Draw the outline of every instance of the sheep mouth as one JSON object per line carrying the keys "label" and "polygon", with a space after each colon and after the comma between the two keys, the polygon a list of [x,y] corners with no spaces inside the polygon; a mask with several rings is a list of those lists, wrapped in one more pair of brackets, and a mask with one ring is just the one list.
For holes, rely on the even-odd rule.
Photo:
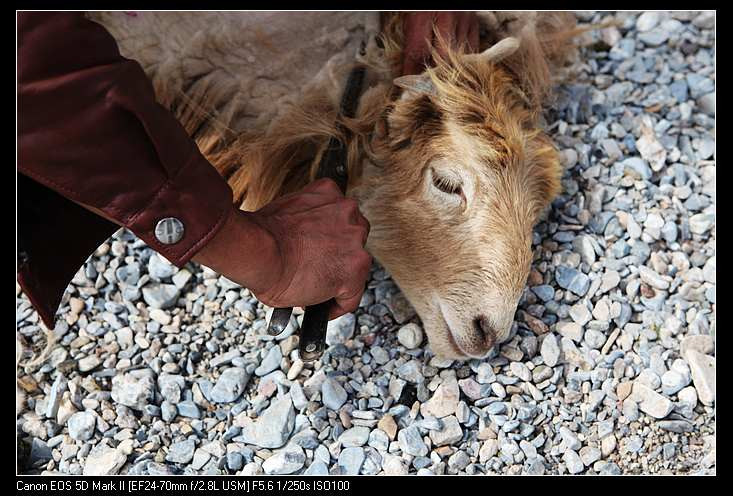
{"label": "sheep mouth", "polygon": [[491,352],[492,346],[489,346],[485,352],[481,354],[472,353],[461,347],[459,343],[460,339],[457,339],[455,334],[449,323],[440,298],[437,298],[438,304],[439,314],[447,331],[448,342],[453,351],[462,359],[483,359]]}

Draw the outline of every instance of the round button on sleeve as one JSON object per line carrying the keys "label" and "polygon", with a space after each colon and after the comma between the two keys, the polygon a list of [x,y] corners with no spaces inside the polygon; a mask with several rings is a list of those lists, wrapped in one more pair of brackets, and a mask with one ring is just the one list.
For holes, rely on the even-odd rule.
{"label": "round button on sleeve", "polygon": [[169,245],[177,243],[183,238],[184,232],[184,225],[179,219],[172,217],[168,217],[160,220],[155,227],[155,235],[157,240],[162,243]]}

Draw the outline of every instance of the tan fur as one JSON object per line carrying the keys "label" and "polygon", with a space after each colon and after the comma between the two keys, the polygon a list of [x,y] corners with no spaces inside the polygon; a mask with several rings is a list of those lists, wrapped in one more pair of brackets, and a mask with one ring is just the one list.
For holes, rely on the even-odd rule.
{"label": "tan fur", "polygon": [[[216,102],[207,101],[208,93],[199,93],[194,103],[176,108],[187,130],[194,130],[203,152],[229,182],[242,209],[255,210],[282,194],[299,189],[312,179],[324,144],[334,135],[349,143],[349,195],[359,199],[360,207],[372,226],[367,248],[385,266],[421,316],[434,353],[453,358],[481,357],[508,336],[519,296],[524,287],[531,262],[531,233],[538,216],[560,189],[561,168],[553,144],[540,128],[540,114],[552,87],[552,76],[570,51],[569,37],[574,33],[573,16],[563,13],[494,13],[488,20],[491,34],[482,41],[482,51],[508,35],[519,39],[519,48],[496,64],[450,52],[445,59],[435,54],[437,65],[426,72],[436,94],[399,90],[391,81],[399,75],[402,41],[401,14],[382,15],[382,50],[371,47],[364,63],[370,67],[369,87],[362,97],[357,118],[336,121],[339,87],[353,64],[345,63],[328,69],[330,74],[304,91],[299,101],[268,124],[232,135],[224,132],[205,112],[191,112],[191,108],[217,107]],[[432,183],[450,180],[462,183],[461,197],[440,192]]]}

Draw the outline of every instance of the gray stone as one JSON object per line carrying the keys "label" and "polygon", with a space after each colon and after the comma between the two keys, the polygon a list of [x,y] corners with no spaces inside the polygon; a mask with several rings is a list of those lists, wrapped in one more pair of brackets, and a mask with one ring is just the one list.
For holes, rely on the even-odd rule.
{"label": "gray stone", "polygon": [[700,353],[694,349],[688,349],[683,353],[683,357],[687,362],[690,368],[693,383],[697,392],[698,398],[704,405],[711,406],[714,404],[716,391],[716,358]]}
{"label": "gray stone", "polygon": [[323,382],[321,389],[322,401],[324,405],[332,410],[337,411],[346,401],[348,396],[347,393],[341,385],[335,379],[329,378]]}
{"label": "gray stone", "polygon": [[563,455],[563,460],[569,473],[574,474],[581,473],[584,469],[584,465],[579,455],[575,451],[571,450],[566,450]]}
{"label": "gray stone", "polygon": [[238,367],[232,367],[223,371],[219,377],[216,383],[209,393],[209,400],[214,403],[230,403],[235,401],[240,397],[246,386],[250,377],[246,370]]}
{"label": "gray stone", "polygon": [[85,460],[83,474],[85,476],[100,476],[113,475],[117,474],[127,461],[127,455],[119,448],[115,449],[108,446],[101,445],[91,451]]}
{"label": "gray stone", "polygon": [[406,322],[415,316],[416,313],[413,307],[401,292],[397,291],[390,295],[385,302],[386,305],[392,314],[396,322],[401,324]]}
{"label": "gray stone", "polygon": [[665,418],[673,409],[673,405],[671,401],[647,386],[635,380],[630,399],[638,404],[640,410],[654,418],[661,419]]}
{"label": "gray stone", "polygon": [[241,352],[237,349],[235,349],[216,356],[212,358],[209,362],[210,367],[214,368],[231,363],[233,359],[241,356]]}
{"label": "gray stone", "polygon": [[241,453],[237,452],[228,452],[227,455],[227,468],[232,471],[236,471],[241,470],[244,465],[244,459]]}
{"label": "gray stone", "polygon": [[569,314],[573,321],[580,326],[583,326],[591,320],[591,313],[583,301],[570,307]]}
{"label": "gray stone", "polygon": [[248,417],[244,417],[241,424],[242,431],[238,439],[245,443],[252,444],[265,448],[278,448],[284,445],[288,440],[295,426],[295,412],[290,395],[286,395],[274,401],[264,412],[260,414],[258,419],[254,421]]}
{"label": "gray stone", "polygon": [[578,324],[574,322],[558,322],[556,325],[556,329],[558,333],[562,336],[571,340],[579,343],[583,338],[583,328]]}
{"label": "gray stone", "polygon": [[470,462],[469,456],[463,451],[458,451],[449,457],[448,461],[448,465],[450,469],[457,472],[462,470],[466,468]]}
{"label": "gray stone", "polygon": [[343,343],[352,338],[354,334],[356,326],[356,316],[352,313],[348,313],[336,319],[329,321],[327,327],[326,340],[326,344],[330,346]]}
{"label": "gray stone", "polygon": [[359,426],[355,426],[343,432],[339,437],[339,442],[341,442],[344,447],[360,447],[367,443],[370,435],[370,429],[367,427]]}
{"label": "gray stone", "polygon": [[269,475],[284,475],[291,474],[299,470],[305,465],[306,459],[305,453],[301,447],[296,445],[289,445],[284,448],[274,453],[273,455],[263,462],[262,467],[265,473]]}
{"label": "gray stone", "polygon": [[442,419],[443,425],[442,430],[430,430],[429,435],[433,445],[440,446],[452,445],[459,442],[463,437],[463,431],[460,426],[458,419],[452,415]]}
{"label": "gray stone", "polygon": [[166,422],[171,422],[176,416],[178,412],[175,405],[167,401],[163,401],[161,405],[161,418]]}
{"label": "gray stone", "polygon": [[172,284],[150,284],[142,288],[143,298],[148,305],[154,308],[165,309],[173,306],[177,301],[181,290],[176,286]]}
{"label": "gray stone", "polygon": [[701,213],[693,215],[689,218],[689,223],[690,231],[694,234],[702,235],[709,231],[714,223],[715,219],[715,214],[705,214]]}
{"label": "gray stone", "polygon": [[399,430],[397,437],[399,446],[403,453],[414,456],[425,456],[428,452],[428,448],[423,441],[417,426],[407,426],[409,427]]}
{"label": "gray stone", "polygon": [[670,35],[667,30],[660,26],[651,30],[647,32],[641,33],[638,37],[642,42],[649,46],[655,47],[660,45],[664,43],[668,40]]}
{"label": "gray stone", "polygon": [[174,404],[180,403],[182,391],[185,389],[185,380],[182,375],[160,374],[157,381],[159,391],[164,400]]}
{"label": "gray stone", "polygon": [[555,290],[552,286],[548,285],[538,285],[531,288],[534,293],[544,302],[550,301],[554,298]]}
{"label": "gray stone", "polygon": [[639,436],[632,436],[622,440],[623,446],[623,450],[628,453],[636,453],[642,449],[643,443],[643,439]]}
{"label": "gray stone", "polygon": [[589,446],[586,446],[580,449],[579,455],[583,463],[586,467],[590,466],[601,458],[601,451],[597,448]]}
{"label": "gray stone", "polygon": [[177,404],[177,411],[180,416],[190,418],[194,418],[199,419],[201,414],[198,407],[193,401],[184,401]]}
{"label": "gray stone", "polygon": [[422,367],[418,361],[414,360],[410,360],[399,367],[396,372],[399,377],[409,382],[416,383],[420,383],[424,381],[424,377],[421,372]]}
{"label": "gray stone", "polygon": [[604,344],[606,340],[606,336],[602,333],[593,329],[589,329],[585,331],[584,340],[590,348],[595,349],[600,349]]}
{"label": "gray stone", "polygon": [[438,418],[442,418],[454,413],[458,404],[460,392],[458,384],[454,377],[443,381],[433,394],[431,398],[421,406],[421,412],[423,416],[432,415]]}
{"label": "gray stone", "polygon": [[659,23],[660,19],[660,13],[655,11],[643,12],[637,19],[636,22],[636,29],[640,32],[646,32],[651,30],[656,27]]}
{"label": "gray stone", "polygon": [[323,461],[319,460],[315,460],[314,462],[310,464],[308,468],[303,472],[304,475],[313,476],[325,476],[329,475],[328,467]]}
{"label": "gray stone", "polygon": [[153,253],[150,257],[148,264],[148,273],[153,280],[159,281],[167,279],[173,276],[178,270],[178,269],[158,253]]}
{"label": "gray stone", "polygon": [[344,475],[358,475],[365,460],[365,453],[363,448],[359,447],[347,447],[340,452],[337,464],[344,469]]}
{"label": "gray stone", "polygon": [[681,420],[665,420],[657,423],[657,426],[661,429],[667,431],[678,433],[692,432],[696,429],[693,424],[687,421]]}
{"label": "gray stone", "polygon": [[169,449],[165,459],[170,462],[174,463],[185,464],[189,463],[193,458],[195,450],[195,443],[193,439],[189,439],[172,444]]}
{"label": "gray stone", "polygon": [[265,375],[279,368],[282,358],[282,353],[280,347],[276,345],[271,347],[269,351],[258,367],[254,371],[255,375],[260,377]]}
{"label": "gray stone", "polygon": [[78,441],[86,441],[92,438],[94,434],[96,426],[96,416],[91,412],[85,411],[76,413],[70,417],[67,423],[68,430],[70,437]]}
{"label": "gray stone", "polygon": [[56,378],[47,397],[45,416],[51,419],[55,419],[57,416],[63,393],[67,388],[67,379],[59,372]]}
{"label": "gray stone", "polygon": [[94,369],[101,364],[101,360],[98,356],[94,355],[90,355],[78,361],[78,367],[80,372],[88,372]]}
{"label": "gray stone", "polygon": [[417,324],[409,323],[400,328],[397,334],[398,341],[408,349],[415,349],[422,343],[423,337],[423,333],[421,328]]}
{"label": "gray stone", "polygon": [[116,375],[112,380],[112,385],[111,396],[114,401],[121,404],[137,410],[141,410],[149,403],[153,401],[155,390],[155,383],[150,369],[133,370],[121,375]]}
{"label": "gray stone", "polygon": [[576,269],[564,266],[556,267],[555,274],[555,278],[559,286],[572,292],[579,296],[583,296],[588,291],[590,284],[590,280],[587,275],[584,274]]}
{"label": "gray stone", "polygon": [[621,162],[625,172],[629,173],[633,177],[644,181],[651,179],[653,173],[646,161],[638,157],[631,157]]}
{"label": "gray stone", "polygon": [[559,432],[565,444],[566,448],[570,450],[577,451],[582,445],[576,435],[566,427],[561,427]]}
{"label": "gray stone", "polygon": [[674,370],[668,370],[662,375],[661,379],[662,393],[668,396],[675,394],[689,384],[690,378],[685,376],[679,372]]}

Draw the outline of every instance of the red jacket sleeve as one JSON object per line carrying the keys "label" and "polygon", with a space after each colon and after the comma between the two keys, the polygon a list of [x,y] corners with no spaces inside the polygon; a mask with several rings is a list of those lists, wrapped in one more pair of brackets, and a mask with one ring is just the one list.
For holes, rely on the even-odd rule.
{"label": "red jacket sleeve", "polygon": [[[156,103],[152,85],[137,62],[122,57],[112,36],[100,25],[85,18],[82,13],[23,12],[18,15],[18,172],[63,197],[102,211],[107,217],[127,227],[154,249],[179,266],[185,264],[222,226],[232,205],[232,190],[202,155],[172,114]],[[172,244],[163,244],[155,237],[155,227],[159,220],[173,216],[184,225],[183,238]],[[43,274],[35,272],[38,285],[43,285]],[[56,251],[45,255],[51,257],[65,256]],[[36,252],[34,258],[45,256]]]}

